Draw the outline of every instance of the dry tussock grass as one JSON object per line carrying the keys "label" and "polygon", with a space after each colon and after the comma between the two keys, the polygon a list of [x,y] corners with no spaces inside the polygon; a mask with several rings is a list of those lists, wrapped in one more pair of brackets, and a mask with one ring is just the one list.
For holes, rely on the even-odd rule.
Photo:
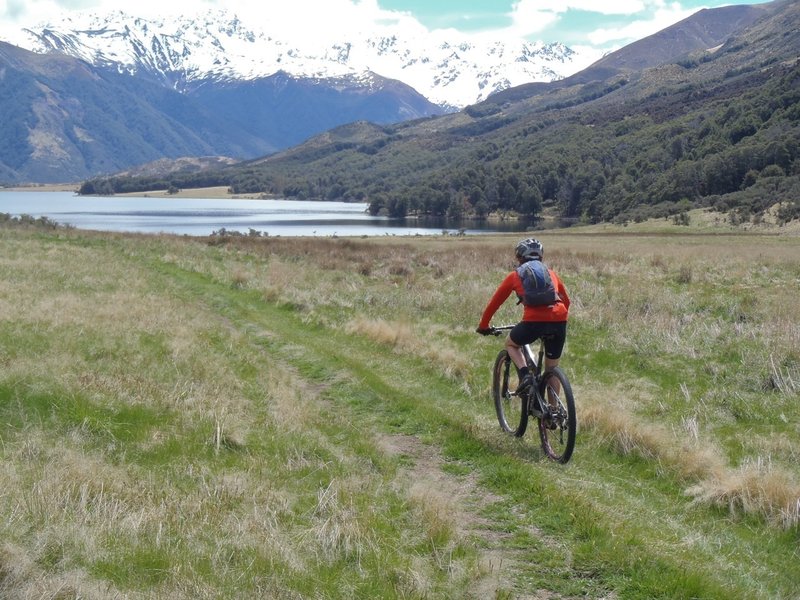
{"label": "dry tussock grass", "polygon": [[306,430],[310,422],[315,416],[318,411],[318,391],[291,371],[284,369],[273,369],[267,374],[264,387],[265,397],[272,424],[282,430],[290,432],[301,432]]}
{"label": "dry tussock grass", "polygon": [[[796,393],[797,368],[791,360],[800,344],[796,279],[790,279],[797,252],[794,245],[763,243],[735,236],[723,242],[696,237],[654,238],[647,236],[585,236],[563,233],[538,235],[545,243],[546,259],[565,279],[573,300],[573,314],[590,327],[604,328],[613,348],[628,348],[652,361],[667,355],[705,362],[708,374],[719,378],[727,372],[708,355],[736,338],[753,341],[770,340],[771,355],[743,355],[743,367],[765,362],[765,384],[788,394]],[[309,277],[301,275],[311,265],[339,273],[358,272],[358,279],[346,288],[341,277],[316,277],[316,291],[329,302],[360,314],[345,319],[347,330],[407,353],[429,358],[455,380],[469,376],[470,362],[441,340],[418,334],[416,324],[422,311],[435,310],[435,322],[471,329],[495,285],[513,266],[513,237],[484,238],[479,245],[464,240],[426,239],[409,244],[386,240],[269,240],[270,261],[286,260],[294,279],[282,276],[280,288],[287,297],[305,298]],[[727,471],[721,448],[698,441],[697,429],[701,424],[697,416],[672,429],[641,421],[629,422],[622,416],[583,405],[582,423],[603,432],[622,453],[633,452],[657,461],[686,481],[702,480]],[[515,320],[518,308],[505,306],[494,320]],[[720,416],[698,401],[706,417]],[[304,302],[314,310],[323,304]],[[767,284],[771,293],[760,293]]]}
{"label": "dry tussock grass", "polygon": [[[21,441],[3,444],[9,464],[39,464],[33,472],[2,473],[2,497],[8,531],[35,526],[31,531],[32,538],[26,548],[7,540],[0,549],[0,596],[7,598],[59,597],[106,598],[117,594],[110,585],[94,583],[87,573],[73,565],[76,556],[102,556],[104,541],[112,536],[126,536],[137,532],[142,515],[134,497],[137,486],[127,472],[69,444],[56,447],[43,433],[32,430]],[[55,572],[45,566],[54,562],[59,566]]]}
{"label": "dry tussock grass", "polygon": [[[465,262],[482,266],[496,266],[496,259],[493,253],[493,247],[462,239],[432,237],[423,239],[416,238],[409,242],[380,238],[351,239],[343,238],[284,238],[232,239],[229,247],[244,250],[255,255],[271,259],[277,256],[293,256],[300,262],[310,261],[323,270],[353,271],[353,265],[368,265],[371,270],[389,269],[393,265],[403,264],[412,271],[423,268],[442,266],[448,270]],[[508,249],[501,243],[496,246],[508,257]]]}
{"label": "dry tussock grass", "polygon": [[[475,274],[495,273],[493,285],[513,267],[513,255],[502,245],[485,247],[466,240],[447,238],[415,239],[412,244],[374,238],[361,240],[322,238],[271,239],[267,238],[249,239],[243,238],[226,243],[223,264],[206,262],[200,267],[223,281],[229,281],[242,252],[257,256],[267,265],[263,272],[252,274],[247,286],[262,289],[268,301],[287,303],[317,314],[316,318],[326,321],[329,307],[341,307],[385,319],[387,314],[402,315],[413,322],[421,312],[434,311],[458,326],[478,320],[476,314],[488,298],[490,291]],[[249,265],[250,271],[257,270],[256,265]]]}
{"label": "dry tussock grass", "polygon": [[790,473],[776,467],[768,460],[759,459],[747,462],[740,469],[732,469],[727,466],[723,453],[714,443],[706,439],[701,442],[696,418],[684,418],[681,430],[675,431],[636,419],[629,410],[614,409],[597,401],[581,406],[579,420],[582,427],[604,436],[621,455],[633,454],[656,461],[683,481],[696,483],[688,488],[686,493],[698,502],[729,509],[732,515],[742,514],[766,518],[771,524],[790,530],[800,524],[800,486]]}
{"label": "dry tussock grass", "polygon": [[[246,434],[246,415],[250,402],[244,392],[242,382],[225,358],[209,359],[218,353],[236,356],[247,345],[242,333],[228,330],[227,348],[213,349],[204,337],[213,334],[215,317],[201,311],[186,311],[175,301],[167,296],[137,295],[133,290],[114,295],[106,301],[101,297],[97,311],[88,309],[91,299],[58,313],[61,320],[72,319],[73,324],[98,340],[97,352],[89,353],[61,348],[61,344],[73,345],[69,335],[53,335],[54,347],[41,359],[68,360],[52,367],[51,373],[62,373],[61,380],[99,402],[110,398],[115,402],[164,406],[181,411],[190,420],[207,419],[224,423],[228,440],[233,442]],[[140,348],[147,335],[163,348],[163,355],[154,355],[151,347]],[[249,362],[248,358],[242,355],[241,362]]]}
{"label": "dry tussock grass", "polygon": [[390,345],[394,347],[409,348],[414,345],[416,341],[414,335],[411,325],[407,323],[397,322],[392,323],[386,321],[359,317],[347,323],[346,330],[349,333],[355,333],[364,335],[377,342]]}
{"label": "dry tussock grass", "polygon": [[333,479],[327,487],[319,490],[313,516],[315,523],[311,530],[315,543],[313,547],[317,550],[320,559],[329,562],[345,558],[355,560],[358,564],[365,552],[373,552],[378,546],[369,529],[361,524],[361,512],[350,502],[344,499],[347,495],[347,487],[355,484]]}
{"label": "dry tussock grass", "polygon": [[696,437],[696,423],[690,420],[685,422],[683,431],[672,431],[665,427],[646,422],[636,418],[632,411],[624,409],[618,406],[612,407],[604,402],[581,403],[579,419],[582,428],[595,431],[602,436],[622,455],[634,454],[657,462],[684,481],[691,481],[724,471],[724,460],[720,450],[705,442],[701,443]]}
{"label": "dry tussock grass", "polygon": [[272,560],[300,573],[306,568],[306,553],[295,532],[283,526],[294,510],[291,496],[274,483],[268,467],[219,473],[189,462],[182,473],[177,463],[175,475],[182,483],[176,487],[154,474],[140,473],[130,467],[116,466],[78,447],[54,448],[44,436],[39,435],[12,449],[12,453],[34,453],[45,460],[40,470],[22,478],[21,484],[10,490],[3,499],[10,512],[9,526],[16,520],[21,526],[36,524],[34,538],[26,549],[7,543],[0,552],[0,591],[7,582],[12,592],[26,591],[24,597],[36,590],[44,597],[55,597],[67,581],[77,592],[73,597],[109,597],[103,594],[93,595],[92,578],[81,572],[71,572],[68,564],[58,566],[59,575],[47,575],[51,570],[42,567],[63,554],[64,558],[87,557],[89,561],[123,559],[114,555],[115,540],[124,540],[127,547],[161,549],[180,555],[188,551],[209,558],[216,573],[239,572],[229,559],[236,553],[250,553],[256,547]]}
{"label": "dry tussock grass", "polygon": [[17,545],[7,542],[0,545],[0,597],[9,600],[19,600],[36,598],[49,599],[71,598],[91,600],[103,600],[108,598],[123,597],[122,593],[107,582],[94,582],[85,570],[76,568],[53,574],[48,572],[29,557],[25,551]]}
{"label": "dry tussock grass", "polygon": [[378,319],[371,319],[359,317],[348,322],[345,327],[347,332],[365,336],[379,343],[389,345],[399,351],[425,358],[440,366],[444,375],[450,379],[457,380],[465,379],[471,370],[469,359],[452,346],[446,345],[446,339],[443,334],[437,335],[428,334],[424,339],[418,336],[410,324],[401,322],[390,322]]}
{"label": "dry tussock grass", "polygon": [[[373,482],[368,475],[335,481],[319,490],[312,512],[296,514],[298,499],[276,482],[274,468],[292,472],[325,471],[329,461],[349,461],[348,472],[357,472],[356,461],[313,430],[321,396],[293,373],[259,363],[262,398],[249,398],[232,363],[247,367],[252,346],[198,304],[189,310],[168,293],[149,291],[147,275],[87,261],[87,254],[68,245],[42,253],[31,243],[30,253],[0,254],[0,307],[20,323],[20,334],[33,332],[49,338],[49,347],[36,355],[0,356],[7,380],[30,378],[41,368],[66,385],[97,400],[170,406],[188,422],[210,423],[207,441],[220,453],[244,446],[254,427],[263,427],[263,435],[301,433],[322,454],[294,445],[283,465],[247,463],[244,468],[215,473],[188,460],[164,478],[108,463],[87,451],[90,434],[75,426],[57,452],[43,435],[4,446],[14,465],[36,463],[47,468],[33,474],[0,466],[2,496],[10,528],[16,530],[32,522],[44,524],[33,549],[23,550],[7,541],[0,551],[0,581],[22,583],[20,598],[53,595],[59,590],[77,590],[74,596],[102,597],[77,570],[47,578],[40,566],[58,543],[102,552],[102,537],[125,533],[133,543],[207,556],[218,573],[237,575],[229,557],[259,549],[279,566],[302,575],[314,557],[328,563],[343,557],[356,561],[378,544],[354,498]],[[316,319],[340,319],[352,333],[429,360],[454,380],[466,379],[475,371],[467,357],[446,340],[453,327],[473,327],[493,288],[512,267],[513,238],[476,243],[448,238],[399,243],[391,240],[243,239],[219,245],[221,255],[201,252],[201,246],[165,239],[163,260],[213,276],[228,285],[259,289],[268,300],[289,303]],[[610,343],[700,358],[709,344],[726,336],[771,340],[774,379],[792,394],[797,372],[786,359],[800,346],[796,284],[774,266],[796,261],[796,255],[771,249],[760,276],[771,283],[771,293],[749,301],[749,288],[722,310],[744,315],[734,326],[685,305],[684,291],[704,285],[724,286],[747,277],[750,260],[729,257],[735,248],[660,244],[658,254],[645,239],[608,243],[558,236],[544,237],[549,262],[564,276],[575,302],[575,317],[590,325],[606,326]],[[580,426],[597,431],[620,451],[652,459],[687,483],[695,501],[760,515],[783,527],[798,526],[799,493],[790,473],[771,464],[748,464],[737,470],[728,468],[720,450],[700,435],[703,423],[691,416],[671,429],[634,418],[635,406],[615,411],[579,394]],[[459,535],[451,497],[429,484],[412,486],[408,500],[433,540],[452,540]],[[418,556],[399,576],[398,588],[423,596],[431,589],[430,563]],[[149,350],[135,351],[145,333],[166,347],[158,365],[147,361]],[[98,340],[91,352],[66,342],[70,329]],[[65,261],[77,265],[78,278],[72,283],[64,280]],[[782,453],[796,457],[796,444],[785,438],[780,445]],[[198,583],[193,595],[214,595]],[[420,313],[436,310],[429,322],[422,323]],[[446,547],[441,549],[441,566],[447,571]],[[38,298],[35,303],[19,303],[18,297]],[[163,440],[154,438],[141,444],[156,446]],[[329,317],[331,307],[344,310]],[[252,423],[254,412],[264,421]],[[170,485],[171,475],[182,485]]]}
{"label": "dry tussock grass", "polygon": [[[0,272],[14,272],[19,287],[0,279],[0,302],[11,307],[20,331],[8,335],[19,340],[38,330],[46,341],[41,352],[22,353],[7,362],[6,378],[15,377],[52,394],[53,382],[86,400],[86,409],[112,410],[135,403],[169,410],[170,426],[154,428],[131,446],[132,452],[160,452],[173,431],[191,433],[198,424],[217,457],[246,447],[257,427],[264,436],[304,434],[288,451],[286,464],[258,464],[242,452],[236,466],[215,472],[207,464],[208,456],[178,456],[166,468],[143,472],[133,462],[116,458],[113,438],[76,424],[66,434],[28,424],[38,435],[6,446],[14,465],[31,464],[31,469],[0,469],[3,492],[7,530],[19,540],[30,523],[42,523],[36,542],[26,549],[7,542],[3,556],[13,556],[15,573],[6,577],[7,565],[0,561],[5,580],[31,582],[24,593],[45,596],[74,589],[76,597],[94,597],[89,575],[58,565],[61,576],[49,576],[43,567],[55,544],[70,548],[66,554],[117,563],[127,558],[115,553],[157,549],[175,558],[157,592],[174,597],[213,596],[199,574],[189,582],[176,569],[186,569],[193,556],[204,556],[221,578],[242,576],[231,557],[255,555],[302,577],[312,561],[358,560],[366,552],[375,553],[378,543],[369,522],[371,512],[360,506],[365,488],[380,485],[340,444],[314,428],[320,416],[320,392],[281,365],[268,364],[244,335],[200,303],[188,303],[169,289],[151,289],[155,276],[119,260],[84,266],[86,255],[66,249],[46,257],[44,271],[35,272],[37,257],[20,254]],[[396,246],[326,243],[290,243],[297,255],[267,253],[262,263],[233,249],[220,261],[165,237],[161,258],[187,269],[210,274],[229,286],[261,289],[265,295],[312,311],[357,304],[352,297],[364,286],[382,294],[388,284],[398,291],[403,311],[437,304],[440,293],[433,279],[443,276],[442,263],[421,252],[405,264]],[[448,327],[433,328],[423,336],[391,323],[383,329],[397,329],[389,342],[400,351],[440,359],[443,371],[455,378],[468,373],[467,360],[453,349],[449,355],[434,347]],[[360,475],[321,489],[312,513],[296,512],[305,490],[286,491],[274,474],[323,473],[334,464]],[[429,557],[399,574],[411,594],[434,586]],[[446,508],[423,515],[432,538],[449,537]],[[363,265],[368,274],[353,287],[351,265]],[[74,261],[81,264],[77,283],[64,280]],[[339,266],[317,279],[320,263]],[[18,293],[37,300],[26,304],[12,301]],[[244,386],[240,373],[259,371]],[[96,448],[97,439],[110,439],[108,448]],[[44,367],[46,381],[35,375]],[[381,338],[380,326],[369,334]],[[109,544],[121,536],[125,544]]]}
{"label": "dry tussock grass", "polygon": [[[59,247],[57,253],[39,244],[26,245],[24,240],[20,243],[30,251],[16,254],[0,271],[4,276],[6,267],[16,274],[13,278],[0,277],[0,298],[14,298],[3,317],[19,329],[22,340],[34,334],[47,339],[48,347],[32,356],[20,352],[8,366],[21,377],[26,373],[45,372],[79,387],[96,382],[111,394],[122,393],[123,384],[111,387],[112,379],[149,370],[135,351],[143,335],[163,336],[165,343],[172,345],[177,355],[197,345],[197,333],[203,329],[202,321],[208,316],[184,312],[181,304],[165,294],[155,294],[148,289],[147,276],[135,268],[122,268],[117,261],[98,261],[91,250],[70,245]],[[123,360],[127,369],[122,373],[103,373],[101,369]]]}
{"label": "dry tussock grass", "polygon": [[[632,417],[631,408],[610,407],[585,398],[579,404],[581,426],[600,432],[622,454],[634,453],[655,461],[687,482],[696,482],[689,490],[697,502],[729,508],[732,512],[755,515],[783,528],[797,527],[800,493],[795,467],[796,445],[779,436],[755,442],[782,458],[784,467],[753,459],[740,468],[731,468],[721,446],[710,433],[700,434],[704,419],[720,420],[720,407],[743,395],[759,395],[746,402],[772,412],[776,398],[763,395],[772,389],[790,399],[797,394],[796,380],[800,380],[800,332],[796,245],[773,240],[735,236],[723,241],[689,237],[659,238],[655,247],[646,235],[609,238],[608,244],[593,235],[582,239],[577,234],[558,242],[566,247],[551,258],[565,277],[574,302],[573,314],[591,327],[605,329],[607,344],[616,349],[627,348],[651,363],[668,352],[679,358],[703,362],[705,373],[717,382],[706,397],[692,400],[699,413],[670,428]],[[741,365],[731,365],[718,353],[735,345],[741,349]],[[688,400],[694,386],[681,384],[681,392]],[[635,401],[643,406],[656,406],[653,397]]]}
{"label": "dry tussock grass", "polygon": [[[188,431],[197,424],[208,423],[207,441],[220,453],[244,446],[252,426],[251,403],[236,368],[252,362],[244,335],[232,330],[200,305],[187,306],[167,290],[150,291],[151,278],[133,267],[120,271],[118,261],[87,260],[86,252],[69,245],[43,257],[34,243],[27,254],[6,255],[0,274],[15,273],[13,278],[0,277],[0,301],[10,310],[3,315],[5,331],[12,339],[47,340],[30,352],[24,345],[11,356],[2,355],[5,381],[26,386],[19,395],[52,394],[54,385],[87,399],[89,404],[107,408],[135,404],[172,408]],[[62,546],[64,556],[87,556],[100,561],[108,551],[108,539],[124,538],[130,547],[164,548],[178,540],[186,546],[174,549],[177,555],[192,547],[198,555],[209,555],[221,572],[231,569],[230,554],[264,547],[276,561],[302,571],[304,567],[303,553],[291,537],[277,526],[278,515],[289,512],[289,499],[278,497],[266,471],[251,477],[248,470],[222,475],[190,469],[178,475],[180,487],[102,455],[105,449],[91,450],[98,435],[77,423],[54,443],[53,432],[32,422],[24,436],[4,441],[4,452],[12,465],[31,465],[25,469],[0,469],[6,532],[18,536],[32,523],[38,524],[35,538],[27,549],[7,542],[0,560],[0,595],[7,597],[115,597],[114,590],[95,594],[88,575],[59,564],[57,577],[46,565]],[[137,444],[140,450],[157,449],[165,440],[160,429]],[[284,398],[287,385],[271,391],[272,398]],[[304,418],[292,414],[283,421],[302,424]],[[209,527],[217,537],[209,548]],[[74,279],[65,278],[67,272],[77,274]],[[284,414],[289,403],[275,412]],[[106,451],[114,451],[112,438]]]}
{"label": "dry tussock grass", "polygon": [[[795,318],[800,309],[796,272],[796,246],[769,240],[732,237],[723,241],[709,241],[701,237],[658,238],[656,242],[645,236],[610,237],[607,244],[595,237],[568,236],[561,243],[570,247],[557,253],[559,269],[564,275],[574,301],[574,314],[594,326],[611,328],[617,343],[625,347],[699,357],[736,337],[758,341],[769,340],[769,346],[781,360],[800,346],[800,325]],[[594,246],[590,253],[582,248],[587,245]]]}
{"label": "dry tussock grass", "polygon": [[[195,554],[199,556],[211,553],[215,571],[221,573],[237,569],[230,562],[230,556],[237,552],[248,553],[257,547],[272,561],[300,574],[306,569],[309,558],[294,529],[285,525],[293,516],[295,500],[290,491],[277,485],[270,467],[265,465],[262,467],[228,473],[214,473],[205,468],[191,466],[185,475],[197,482],[196,490],[189,494],[170,493],[164,500],[172,505],[172,512],[165,515],[155,524],[167,533],[167,528],[172,528],[171,539],[179,539]],[[208,532],[213,532],[214,538],[210,540]]]}
{"label": "dry tussock grass", "polygon": [[[39,475],[29,487],[23,487],[19,499],[26,512],[26,520],[47,525],[71,524],[78,527],[85,526],[90,527],[100,535],[118,532],[126,535],[137,533],[137,520],[131,506],[135,504],[134,481],[128,472],[75,448],[61,448],[51,456]],[[92,546],[96,540],[84,539],[81,544]]]}
{"label": "dry tussock grass", "polygon": [[688,489],[687,494],[694,497],[696,501],[727,509],[734,516],[739,514],[763,516],[773,524],[784,529],[791,529],[800,525],[800,486],[789,473],[773,466],[770,460],[760,458],[744,463],[738,470],[720,472]]}

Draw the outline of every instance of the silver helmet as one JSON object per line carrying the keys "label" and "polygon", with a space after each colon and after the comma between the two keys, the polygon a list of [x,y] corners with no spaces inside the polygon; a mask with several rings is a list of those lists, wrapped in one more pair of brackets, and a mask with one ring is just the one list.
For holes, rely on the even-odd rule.
{"label": "silver helmet", "polygon": [[519,242],[516,247],[515,252],[517,258],[522,262],[533,260],[541,260],[543,256],[543,244],[539,241],[533,238],[529,238]]}

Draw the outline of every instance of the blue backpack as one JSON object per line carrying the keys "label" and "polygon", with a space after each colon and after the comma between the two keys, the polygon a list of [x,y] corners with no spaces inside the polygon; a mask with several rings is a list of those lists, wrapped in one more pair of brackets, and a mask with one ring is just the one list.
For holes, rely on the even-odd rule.
{"label": "blue backpack", "polygon": [[551,305],[561,300],[554,285],[547,266],[539,260],[530,260],[518,266],[516,270],[522,281],[525,295],[519,296],[520,302],[527,306],[532,306]]}

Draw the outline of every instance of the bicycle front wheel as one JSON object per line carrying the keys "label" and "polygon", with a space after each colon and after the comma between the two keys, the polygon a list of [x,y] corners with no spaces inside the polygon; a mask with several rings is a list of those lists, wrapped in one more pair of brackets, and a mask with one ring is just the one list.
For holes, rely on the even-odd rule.
{"label": "bicycle front wheel", "polygon": [[574,450],[577,424],[574,398],[569,381],[561,368],[557,367],[544,374],[539,390],[542,398],[549,406],[549,414],[539,419],[539,432],[542,449],[548,458],[563,464],[569,461]]}
{"label": "bicycle front wheel", "polygon": [[501,427],[505,432],[520,437],[524,435],[528,423],[527,394],[515,395],[519,384],[519,379],[517,371],[506,350],[501,350],[496,359],[493,372],[493,396],[498,420]]}

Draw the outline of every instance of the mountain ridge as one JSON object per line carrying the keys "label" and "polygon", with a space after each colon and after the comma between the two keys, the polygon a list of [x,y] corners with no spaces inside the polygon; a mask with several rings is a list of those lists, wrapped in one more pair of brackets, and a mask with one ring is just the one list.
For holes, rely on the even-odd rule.
{"label": "mountain ridge", "polygon": [[735,5],[713,9],[702,9],[689,17],[656,33],[634,42],[604,56],[579,72],[554,82],[524,84],[508,90],[501,91],[487,99],[487,103],[501,103],[510,99],[518,99],[526,95],[536,95],[543,91],[600,81],[623,75],[639,72],[687,57],[693,53],[712,51],[714,47],[721,45],[734,33],[753,24],[767,13],[766,5]]}
{"label": "mountain ridge", "polygon": [[323,81],[299,79],[282,74],[250,82],[200,85],[190,95],[177,92],[150,77],[133,76],[116,68],[93,66],[87,62],[58,53],[38,54],[0,41],[0,80],[3,84],[0,107],[0,183],[56,183],[77,181],[104,173],[109,174],[158,159],[188,156],[224,155],[241,160],[266,155],[298,143],[319,132],[355,120],[368,118],[378,123],[390,123],[444,112],[405,84],[374,75]]}
{"label": "mountain ridge", "polygon": [[[380,125],[444,114],[468,87],[471,95],[485,95],[513,84],[515,76],[529,81],[531,67],[548,80],[562,75],[546,65],[563,68],[575,53],[561,44],[525,44],[516,50],[497,42],[482,46],[457,40],[437,40],[431,52],[414,53],[414,41],[386,35],[365,36],[362,40],[322,42],[317,48],[303,49],[244,24],[234,13],[208,10],[199,20],[179,19],[170,22],[132,17],[120,10],[102,15],[86,13],[20,31],[0,55],[0,69],[18,74],[27,84],[8,88],[0,106],[7,118],[0,125],[0,181],[12,184],[28,182],[45,183],[74,181],[125,170],[140,163],[189,155],[224,155],[244,161],[294,146],[323,131],[353,121],[370,120]],[[425,79],[428,85],[447,92],[436,105],[406,81],[385,76],[392,71]],[[472,72],[465,75],[463,66],[470,61]],[[72,81],[65,81],[63,73],[74,73]],[[141,97],[154,100],[148,107]]]}
{"label": "mountain ridge", "polygon": [[371,72],[386,78],[402,81],[436,104],[449,109],[462,107],[484,99],[494,92],[529,81],[560,79],[591,59],[560,43],[444,38],[437,34],[404,37],[393,31],[363,33],[352,39],[334,37],[328,41],[302,45],[283,38],[281,32],[269,30],[268,24],[244,23],[236,14],[223,9],[210,9],[191,18],[147,19],[116,10],[105,13],[82,13],[19,31],[10,42],[38,53],[58,52],[84,60],[96,66],[114,66],[131,74],[146,74],[179,91],[190,91],[199,83],[255,80],[271,76],[280,71],[305,79],[350,76]]}

